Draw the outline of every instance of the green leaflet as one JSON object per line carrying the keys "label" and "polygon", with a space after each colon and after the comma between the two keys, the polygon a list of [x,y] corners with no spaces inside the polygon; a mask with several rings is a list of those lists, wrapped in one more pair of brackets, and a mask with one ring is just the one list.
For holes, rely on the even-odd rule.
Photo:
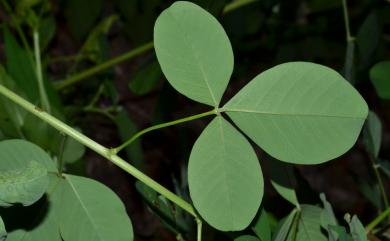
{"label": "green leaflet", "polygon": [[381,98],[386,99],[390,99],[390,61],[384,61],[376,64],[370,69],[370,73],[369,73],[371,81],[373,84],[377,93]]}
{"label": "green leaflet", "polygon": [[24,140],[13,139],[15,140],[8,140],[0,142],[0,160],[2,160],[0,163],[0,170],[9,170],[25,168],[31,161],[35,161],[40,163],[46,168],[48,172],[57,172],[57,169],[53,160],[49,157],[47,153],[45,152],[39,147],[34,144]]}
{"label": "green leaflet", "polygon": [[365,129],[364,127],[363,133],[364,138],[363,140],[367,150],[373,160],[377,160],[378,156],[380,150],[382,138],[382,125],[380,120],[376,114],[374,112],[370,111],[367,119]]}
{"label": "green leaflet", "polygon": [[276,230],[273,236],[273,241],[286,241],[288,236],[289,236],[289,233],[295,232],[295,230],[291,230],[296,226],[293,224],[297,222],[297,218],[298,212],[297,214],[297,209],[293,209],[287,217],[280,221]]}
{"label": "green leaflet", "polygon": [[61,235],[65,241],[109,241],[113,240],[120,241],[129,241],[133,240],[133,232],[131,222],[127,215],[125,207],[119,198],[108,188],[100,183],[88,178],[70,175],[66,175],[59,185],[56,195],[56,202],[60,204],[56,210],[59,222]]}
{"label": "green leaflet", "polygon": [[[48,186],[48,180],[47,171],[45,167],[41,164],[35,161],[32,161],[25,166],[25,167],[17,169],[8,170],[0,169],[0,206],[4,207],[8,207],[14,204],[19,203],[23,204],[24,206],[28,206],[34,203],[42,197],[46,190]],[[2,161],[7,161],[6,159]]]}
{"label": "green leaflet", "polygon": [[354,241],[367,241],[367,236],[366,231],[364,227],[356,215],[354,215],[349,223],[349,224],[351,235]]}
{"label": "green leaflet", "polygon": [[299,215],[298,227],[298,231],[296,237],[296,241],[327,241],[328,239],[322,234],[321,229],[321,219],[322,209],[318,207],[310,205],[301,205],[301,211]]}
{"label": "green leaflet", "polygon": [[277,192],[280,195],[286,200],[290,202],[293,206],[299,207],[298,199],[295,191],[296,181],[293,166],[273,159],[269,163],[271,184]]}
{"label": "green leaflet", "polygon": [[338,225],[338,223],[334,213],[333,209],[331,205],[327,200],[325,194],[321,193],[320,196],[320,198],[322,202],[324,207],[321,214],[321,226],[327,230],[329,234],[331,231],[330,226],[334,226]]}
{"label": "green leaflet", "polygon": [[195,207],[202,217],[213,227],[223,231],[231,231],[242,230],[248,226],[255,216],[260,205],[263,194],[263,178],[260,166],[255,153],[248,141],[228,122],[224,118],[219,116],[214,119],[205,129],[195,143],[191,152],[188,169],[188,177],[190,194]]}
{"label": "green leaflet", "polygon": [[256,235],[260,238],[261,241],[271,241],[271,230],[268,218],[268,215],[265,209],[261,209],[257,218],[256,218],[252,227],[252,229]]}
{"label": "green leaflet", "polygon": [[7,234],[4,223],[0,215],[0,241],[4,241],[7,237]]}
{"label": "green leaflet", "polygon": [[26,94],[29,100],[34,101],[39,100],[39,92],[32,58],[26,50],[20,47],[20,46],[14,37],[9,31],[6,26],[4,29],[4,36],[6,63],[7,70],[9,74],[13,79],[18,87]]}
{"label": "green leaflet", "polygon": [[241,236],[240,236],[234,239],[234,241],[260,241],[257,237],[249,235],[243,235]]}
{"label": "green leaflet", "polygon": [[317,64],[304,62],[291,62],[276,66],[260,74],[231,99],[223,108],[239,128],[268,153],[272,156],[282,161],[299,164],[316,164],[325,162],[341,155],[351,148],[356,141],[368,112],[367,104],[359,94],[345,79],[332,69]]}
{"label": "green leaflet", "polygon": [[187,2],[179,1],[176,2],[159,16],[155,24],[154,33],[154,41],[156,54],[164,74],[173,87],[179,92],[191,99],[212,106],[218,106],[228,83],[233,70],[234,59],[230,42],[224,30],[217,20],[209,13],[193,3]]}

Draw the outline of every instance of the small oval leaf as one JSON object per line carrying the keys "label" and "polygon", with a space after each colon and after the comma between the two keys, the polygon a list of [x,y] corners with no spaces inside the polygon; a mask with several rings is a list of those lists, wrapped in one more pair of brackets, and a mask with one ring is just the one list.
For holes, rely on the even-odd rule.
{"label": "small oval leaf", "polygon": [[8,207],[14,204],[19,203],[28,206],[34,203],[40,199],[46,191],[49,183],[49,180],[47,175],[47,171],[45,167],[37,162],[31,161],[28,165],[24,167],[19,169],[7,170],[0,170],[0,206],[4,207]]}
{"label": "small oval leaf", "polygon": [[113,240],[122,241],[129,241],[133,240],[133,231],[130,219],[127,215],[125,207],[117,195],[104,185],[94,180],[82,177],[70,175],[65,175],[65,179],[61,182],[59,187],[62,195],[62,206],[57,211],[61,234],[64,240],[81,241],[109,241]]}
{"label": "small oval leaf", "polygon": [[390,61],[385,61],[375,64],[370,70],[370,78],[374,86],[376,91],[379,96],[380,97],[384,99],[390,99]]}
{"label": "small oval leaf", "polygon": [[198,6],[189,2],[180,1],[176,2],[159,16],[154,27],[154,41],[156,54],[164,74],[170,83],[176,90],[189,98],[202,103],[213,106],[218,106],[222,96],[232,74],[234,61],[232,48],[229,40],[223,28],[217,20],[210,14]]}
{"label": "small oval leaf", "polygon": [[368,112],[367,104],[357,91],[337,72],[324,66],[312,63],[302,62],[291,62],[276,66],[260,74],[246,86],[224,106],[223,110],[229,115],[239,128],[270,155],[282,161],[299,164],[316,164],[325,162],[340,156],[352,147],[356,141]]}
{"label": "small oval leaf", "polygon": [[214,119],[206,128],[202,133],[194,145],[190,157],[188,169],[188,177],[190,194],[195,207],[203,218],[212,226],[217,229],[224,231],[237,231],[246,228],[254,218],[260,205],[263,194],[263,178],[260,166],[256,155],[253,149],[245,137],[241,134],[228,122],[224,118],[219,116]]}

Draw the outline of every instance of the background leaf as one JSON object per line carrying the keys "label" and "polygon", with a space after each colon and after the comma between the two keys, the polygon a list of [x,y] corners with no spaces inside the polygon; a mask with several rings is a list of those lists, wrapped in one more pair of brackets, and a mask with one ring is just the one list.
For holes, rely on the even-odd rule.
{"label": "background leaf", "polygon": [[293,223],[297,221],[297,209],[293,209],[288,216],[280,221],[273,235],[273,241],[286,241],[290,231],[294,231],[292,229],[293,225],[294,227]]}
{"label": "background leaf", "polygon": [[220,24],[212,15],[193,3],[178,1],[162,13],[157,19],[154,30],[154,40],[157,57],[163,72],[167,79],[176,90],[189,98],[202,103],[213,106],[218,106],[233,70],[233,52],[228,38],[224,30]]}
{"label": "background leaf", "polygon": [[296,180],[294,172],[293,166],[279,161],[272,158],[269,163],[270,177],[272,186],[274,187],[278,194],[282,196],[286,200],[296,207],[299,207],[299,202],[295,190],[296,184]]}
{"label": "background leaf", "polygon": [[111,240],[126,241],[133,240],[133,232],[131,223],[124,206],[120,199],[108,188],[100,183],[90,179],[82,177],[69,175],[65,175],[65,179],[59,184],[58,191],[62,201],[60,207],[56,210],[60,226],[61,235],[65,241],[107,241]]}
{"label": "background leaf", "polygon": [[366,231],[364,227],[356,215],[354,215],[349,223],[350,230],[352,237],[354,241],[367,241],[367,236]]}
{"label": "background leaf", "polygon": [[262,241],[271,241],[271,232],[270,225],[268,219],[268,215],[264,208],[262,208],[259,213],[258,217],[256,219],[255,217],[254,223],[252,227],[252,229],[255,233],[260,239]]}
{"label": "background leaf", "polygon": [[5,228],[4,223],[0,215],[0,241],[4,241],[6,239],[7,235],[6,229]]}
{"label": "background leaf", "polygon": [[322,234],[321,229],[321,217],[322,209],[318,207],[310,205],[301,205],[301,211],[299,215],[298,230],[296,238],[296,241],[327,241],[328,239]]}
{"label": "background leaf", "polygon": [[159,65],[156,61],[152,61],[154,62],[148,64],[139,70],[128,84],[130,90],[134,93],[138,95],[144,95],[149,93],[155,89],[161,82],[162,73]]}
{"label": "background leaf", "polygon": [[270,155],[282,161],[300,164],[318,164],[340,156],[352,147],[356,141],[368,112],[367,104],[355,89],[340,75],[336,71],[318,64],[303,62],[291,62],[276,66],[260,74],[231,99],[223,108],[239,128]]}
{"label": "background leaf", "polygon": [[378,157],[379,152],[380,150],[382,139],[382,125],[380,120],[376,114],[374,112],[370,111],[368,116],[367,119],[365,127],[363,132],[364,136],[364,143],[368,152],[373,160],[375,161]]}
{"label": "background leaf", "polygon": [[241,230],[247,227],[255,216],[260,205],[263,194],[263,179],[261,169],[255,153],[248,141],[229,123],[222,117],[216,117],[206,128],[199,137],[195,143],[191,152],[188,169],[188,176],[190,195],[195,207],[206,222],[217,229],[224,231],[234,231]]}
{"label": "background leaf", "polygon": [[390,99],[390,61],[384,61],[376,64],[372,67],[369,74],[370,74],[370,79],[374,86],[376,91],[379,96],[380,97],[384,99]]}
{"label": "background leaf", "polygon": [[260,241],[257,237],[249,235],[243,235],[241,236],[240,236],[234,239],[234,241]]}

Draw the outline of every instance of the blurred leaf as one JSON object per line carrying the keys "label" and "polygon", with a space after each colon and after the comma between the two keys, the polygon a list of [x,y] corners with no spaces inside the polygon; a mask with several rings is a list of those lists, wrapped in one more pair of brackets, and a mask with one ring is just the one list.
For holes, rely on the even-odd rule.
{"label": "blurred leaf", "polygon": [[139,71],[137,71],[132,79],[129,83],[129,89],[134,93],[138,95],[144,95],[149,93],[155,89],[161,83],[162,75],[161,69],[158,63],[159,62],[154,61],[153,62],[147,65],[142,67]]}
{"label": "blurred leaf", "polygon": [[307,62],[291,62],[276,66],[261,73],[238,92],[223,108],[236,125],[258,145],[270,155],[282,161],[297,164],[319,164],[335,158],[343,154],[351,148],[356,142],[368,113],[367,104],[360,94],[337,72],[325,66]]}
{"label": "blurred leaf", "polygon": [[259,214],[255,219],[253,224],[252,225],[252,229],[256,235],[260,238],[261,241],[271,241],[271,232],[270,225],[268,219],[268,215],[266,211],[262,208],[259,213]]}
{"label": "blurred leaf", "polygon": [[58,197],[57,201],[61,200],[61,205],[55,210],[58,216],[61,234],[64,240],[81,241],[112,241],[114,236],[117,241],[133,241],[133,231],[130,219],[127,215],[125,207],[117,195],[107,187],[100,183],[91,179],[77,176],[65,175],[56,190]]}
{"label": "blurred leaf", "polygon": [[46,17],[41,19],[39,25],[39,26],[40,46],[41,50],[45,50],[48,46],[49,44],[52,40],[55,35],[56,31],[56,23],[55,18],[51,15],[50,15]]}
{"label": "blurred leaf", "polygon": [[363,133],[364,138],[364,142],[367,152],[369,153],[371,158],[375,161],[378,157],[379,151],[380,151],[382,135],[382,125],[380,120],[376,114],[372,111],[370,111],[366,121],[366,124]]}
{"label": "blurred leaf", "polygon": [[[46,191],[48,184],[48,180],[47,171],[45,167],[41,164],[33,160],[31,160],[25,167],[16,169],[0,169],[0,206],[4,207],[8,207],[18,203],[28,206],[34,203],[41,198]],[[7,161],[7,159],[2,159],[3,161]],[[0,145],[4,145],[2,142]]]}
{"label": "blurred leaf", "polygon": [[336,8],[340,8],[342,3],[340,0],[329,0],[325,1],[321,0],[307,0],[303,1],[305,2],[308,8],[311,13],[317,13],[319,12],[331,10]]}
{"label": "blurred leaf", "polygon": [[[65,163],[73,163],[81,159],[85,153],[86,148],[85,147],[85,146],[81,144],[77,141],[70,137],[66,137],[63,154],[62,158]],[[82,131],[80,130],[79,130],[80,132]]]}
{"label": "blurred leaf", "polygon": [[152,211],[158,215],[161,220],[163,224],[176,233],[184,232],[188,232],[189,228],[185,220],[183,219],[180,208],[174,204],[173,204],[168,201],[162,196],[158,194],[152,189],[146,185],[139,181],[137,181],[136,184],[137,191],[139,192],[148,204]]}
{"label": "blurred leaf", "polygon": [[[330,230],[333,231],[330,233],[329,240],[330,241],[353,241],[352,237],[347,233],[345,227],[339,226],[330,226]],[[336,234],[337,236],[334,235]]]}
{"label": "blurred leaf", "polygon": [[249,235],[243,235],[241,236],[240,236],[234,239],[234,241],[260,241],[257,237]]}
{"label": "blurred leaf", "polygon": [[263,196],[264,186],[262,172],[256,154],[247,139],[228,122],[222,116],[218,116],[205,128],[195,143],[190,155],[188,167],[188,179],[190,194],[192,200],[195,207],[204,220],[213,227],[222,231],[236,231],[245,229],[251,222],[254,218],[259,208]]}
{"label": "blurred leaf", "polygon": [[297,209],[293,209],[288,216],[280,221],[273,236],[273,241],[287,241],[287,238],[290,232],[291,231],[295,232],[296,231],[292,230],[293,224],[295,221],[296,223],[298,219],[297,215],[300,215],[297,213]]}
{"label": "blurred leaf", "polygon": [[30,101],[36,102],[39,98],[39,92],[35,72],[33,65],[32,58],[25,49],[21,48],[15,39],[9,31],[6,26],[4,29],[4,44],[6,61],[6,65],[8,72],[17,85],[27,96]]}
{"label": "blurred leaf", "polygon": [[[122,142],[125,142],[138,132],[138,130],[135,124],[128,114],[127,110],[121,110],[115,118],[115,122]],[[144,159],[142,145],[139,138],[125,148],[126,153],[132,164],[138,169],[142,170],[144,167]]]}
{"label": "blurred leaf", "polygon": [[74,37],[80,42],[88,33],[90,31],[100,15],[103,5],[103,0],[90,0],[88,1],[72,0],[65,1],[64,12],[68,25]]}
{"label": "blurred leaf", "polygon": [[329,230],[329,226],[334,226],[338,225],[338,223],[332,207],[330,203],[327,200],[325,194],[321,193],[320,196],[320,198],[322,202],[324,207],[321,214],[321,226],[328,230]]}
{"label": "blurred leaf", "polygon": [[349,223],[350,230],[352,237],[354,241],[367,241],[367,236],[366,231],[364,227],[356,215],[354,215]]}
{"label": "blurred leaf", "polygon": [[7,234],[4,223],[0,215],[0,241],[2,241],[6,240],[7,236]]}
{"label": "blurred leaf", "polygon": [[[344,67],[343,71],[343,75],[347,81],[348,80],[353,86],[355,83],[355,41],[348,41],[347,43],[347,47],[345,57]],[[342,1],[337,1],[340,2]]]}
{"label": "blurred leaf", "polygon": [[390,161],[386,160],[378,160],[378,162],[377,162],[379,165],[382,171],[390,178]]}
{"label": "blurred leaf", "polygon": [[103,59],[102,55],[101,42],[101,37],[106,34],[107,34],[113,24],[118,20],[118,16],[116,15],[111,15],[102,20],[101,22],[92,29],[87,38],[80,51],[81,56],[87,56],[93,61],[97,62],[101,62]]}
{"label": "blurred leaf", "polygon": [[298,229],[297,235],[296,237],[296,241],[327,241],[328,239],[322,234],[321,229],[321,215],[323,210],[320,208],[315,206],[309,205],[301,205],[301,211],[299,216]]}
{"label": "blurred leaf", "polygon": [[377,13],[373,10],[367,17],[360,28],[356,37],[357,49],[358,49],[359,69],[362,70],[368,68],[372,61],[376,50],[379,44],[381,36],[381,29],[380,24],[378,20]]}
{"label": "blurred leaf", "polygon": [[366,199],[372,203],[376,208],[381,209],[382,207],[382,200],[380,190],[378,184],[372,185],[368,184],[366,181],[362,180],[359,183],[359,189]]}
{"label": "blurred leaf", "polygon": [[293,168],[293,166],[279,161],[275,159],[271,159],[269,163],[269,167],[271,183],[275,189],[282,197],[293,205],[299,208],[299,203],[296,194],[295,190],[296,184],[296,180]]}
{"label": "blurred leaf", "polygon": [[157,20],[154,29],[154,41],[157,58],[164,74],[170,83],[177,91],[191,99],[212,106],[218,106],[231,76],[233,69],[233,54],[229,39],[220,23],[211,15],[206,11],[194,4],[189,2],[180,1],[175,3],[161,13]]}
{"label": "blurred leaf", "polygon": [[370,70],[370,77],[371,81],[373,84],[377,93],[381,98],[386,99],[390,99],[390,61],[385,61],[375,64]]}

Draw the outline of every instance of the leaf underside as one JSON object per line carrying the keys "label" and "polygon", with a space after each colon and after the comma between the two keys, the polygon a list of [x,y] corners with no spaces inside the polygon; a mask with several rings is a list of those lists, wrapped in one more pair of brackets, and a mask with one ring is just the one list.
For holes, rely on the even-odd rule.
{"label": "leaf underside", "polygon": [[270,155],[282,161],[299,164],[318,164],[335,158],[341,155],[351,148],[356,141],[368,112],[367,104],[357,91],[340,75],[332,69],[317,64],[305,62],[292,62],[281,64],[262,73],[248,84],[223,107],[227,114],[239,128]]}
{"label": "leaf underside", "polygon": [[190,193],[192,199],[195,207],[203,218],[213,227],[223,231],[232,231],[241,230],[247,227],[253,219],[260,205],[263,194],[263,178],[260,166],[255,153],[248,141],[229,123],[222,117],[218,116],[206,128],[202,133],[194,145],[190,157],[188,169],[188,177]]}

